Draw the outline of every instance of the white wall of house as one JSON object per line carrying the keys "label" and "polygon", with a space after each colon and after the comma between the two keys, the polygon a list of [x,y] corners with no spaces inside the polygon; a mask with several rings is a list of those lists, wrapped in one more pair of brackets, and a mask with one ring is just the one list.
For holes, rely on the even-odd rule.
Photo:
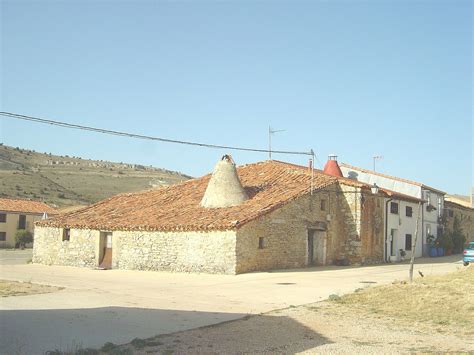
{"label": "white wall of house", "polygon": [[[444,195],[435,191],[429,190],[423,190],[423,199],[427,201],[424,208],[423,215],[424,237],[424,242],[426,245],[428,235],[432,235],[437,238],[438,232],[438,228],[439,224],[438,220],[439,216],[443,213],[444,205]],[[432,206],[436,209],[429,211],[429,210],[428,206]]]}
{"label": "white wall of house", "polygon": [[[399,199],[394,199],[390,201],[386,200],[388,202],[387,225],[387,236],[386,240],[387,246],[387,260],[400,261],[401,259],[401,254],[400,249],[405,251],[406,253],[405,259],[411,258],[414,247],[415,251],[415,257],[422,257],[422,227],[423,229],[421,215],[418,226],[418,236],[416,246],[414,246],[415,240],[416,223],[418,218],[419,211],[419,207],[418,203]],[[391,203],[398,204],[398,213],[391,213]],[[410,207],[411,208],[411,217],[409,211]],[[407,235],[411,236],[411,244],[410,241],[410,237]]]}

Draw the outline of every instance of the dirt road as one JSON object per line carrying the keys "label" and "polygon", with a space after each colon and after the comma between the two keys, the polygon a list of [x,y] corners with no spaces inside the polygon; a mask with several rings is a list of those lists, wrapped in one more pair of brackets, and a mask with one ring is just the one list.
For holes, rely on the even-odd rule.
{"label": "dirt road", "polygon": [[[257,314],[287,307],[311,303],[325,299],[332,294],[344,294],[366,285],[377,285],[391,282],[396,279],[405,279],[408,274],[407,264],[393,264],[364,267],[327,267],[244,274],[236,276],[221,275],[185,274],[115,270],[103,271],[66,267],[35,265],[1,265],[0,279],[23,281],[65,287],[64,290],[50,294],[1,298],[0,303],[1,331],[0,348],[6,351],[33,354],[55,349],[67,350],[79,345],[85,347],[101,347],[105,342],[126,343],[136,337],[143,338],[201,327],[244,317],[248,314]],[[459,256],[433,259],[419,259],[415,270],[422,270],[425,275],[449,272],[462,266]]]}

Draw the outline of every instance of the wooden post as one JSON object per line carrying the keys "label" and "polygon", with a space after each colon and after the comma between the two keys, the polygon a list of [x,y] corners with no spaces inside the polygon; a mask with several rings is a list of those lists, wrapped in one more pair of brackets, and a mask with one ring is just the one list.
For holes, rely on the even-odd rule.
{"label": "wooden post", "polygon": [[420,201],[419,203],[417,220],[416,222],[416,226],[414,242],[412,244],[412,253],[411,257],[409,275],[409,280],[411,284],[413,281],[414,262],[416,250],[417,240],[418,236],[419,222],[421,215],[422,206],[422,202]]}

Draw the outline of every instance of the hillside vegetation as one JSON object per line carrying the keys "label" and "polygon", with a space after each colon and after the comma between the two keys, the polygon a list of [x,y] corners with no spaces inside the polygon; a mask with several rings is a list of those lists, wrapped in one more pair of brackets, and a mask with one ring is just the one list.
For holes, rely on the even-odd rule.
{"label": "hillside vegetation", "polygon": [[159,186],[169,185],[189,179],[190,177],[181,173],[142,165],[84,159],[77,157],[59,156],[23,149],[0,145],[0,196],[5,197],[37,199],[59,207],[90,204],[119,193],[137,191]]}

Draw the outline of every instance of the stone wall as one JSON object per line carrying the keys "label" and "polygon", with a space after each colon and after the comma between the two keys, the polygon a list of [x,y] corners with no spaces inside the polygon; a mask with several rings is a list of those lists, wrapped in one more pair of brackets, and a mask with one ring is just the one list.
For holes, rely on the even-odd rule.
{"label": "stone wall", "polygon": [[384,254],[384,226],[384,199],[380,197],[368,194],[364,194],[361,203],[361,224],[360,229],[361,241],[360,258],[359,262],[366,265],[383,262]]}
{"label": "stone wall", "polygon": [[[453,231],[453,225],[455,217],[459,220],[461,228],[468,241],[474,241],[474,209],[467,207],[461,205],[450,201],[445,201],[445,209],[446,227],[449,231]],[[452,211],[452,213],[449,212]]]}
{"label": "stone wall", "polygon": [[[318,237],[323,239],[314,250],[315,254],[321,252],[322,257],[316,260],[316,264],[331,264],[340,258],[347,258],[352,263],[371,263],[383,261],[383,198],[370,196],[365,193],[362,201],[360,189],[342,185],[340,186],[331,186],[314,194],[301,197],[270,213],[242,226],[237,232],[237,273],[270,269],[303,267],[309,265],[308,252],[308,230],[316,230]],[[320,201],[324,200],[324,211]]]}
{"label": "stone wall", "polygon": [[328,259],[331,263],[340,258],[345,258],[349,260],[351,264],[370,264],[383,262],[384,235],[384,211],[383,198],[379,195],[373,195],[367,190],[341,184],[331,193],[335,200],[335,210],[331,212],[332,219],[329,226]]}
{"label": "stone wall", "polygon": [[[222,232],[145,232],[113,231],[112,236],[112,267],[122,269],[145,270],[160,270],[184,272],[198,272],[234,274],[236,261],[235,252],[235,231]],[[91,230],[71,229],[70,241],[62,241],[63,228],[35,227],[35,241],[33,249],[33,262],[51,265],[61,265],[87,267],[97,267],[100,262],[100,231]]]}
{"label": "stone wall", "polygon": [[191,232],[122,232],[118,231],[113,233],[113,268],[143,270],[161,270],[183,272],[202,272],[211,273],[234,274],[236,262],[235,241],[235,231]]}
{"label": "stone wall", "polygon": [[326,222],[326,216],[327,212],[321,211],[317,203],[318,199],[305,196],[292,202],[239,228],[237,232],[237,273],[278,268],[295,268],[307,265],[307,240],[308,226],[314,225],[318,222]]}
{"label": "stone wall", "polygon": [[36,226],[34,233],[33,256],[32,263],[37,263],[51,265],[60,265],[86,267],[97,267],[99,263],[99,231],[71,229],[70,241],[62,241],[63,232],[63,228],[42,227]]}

